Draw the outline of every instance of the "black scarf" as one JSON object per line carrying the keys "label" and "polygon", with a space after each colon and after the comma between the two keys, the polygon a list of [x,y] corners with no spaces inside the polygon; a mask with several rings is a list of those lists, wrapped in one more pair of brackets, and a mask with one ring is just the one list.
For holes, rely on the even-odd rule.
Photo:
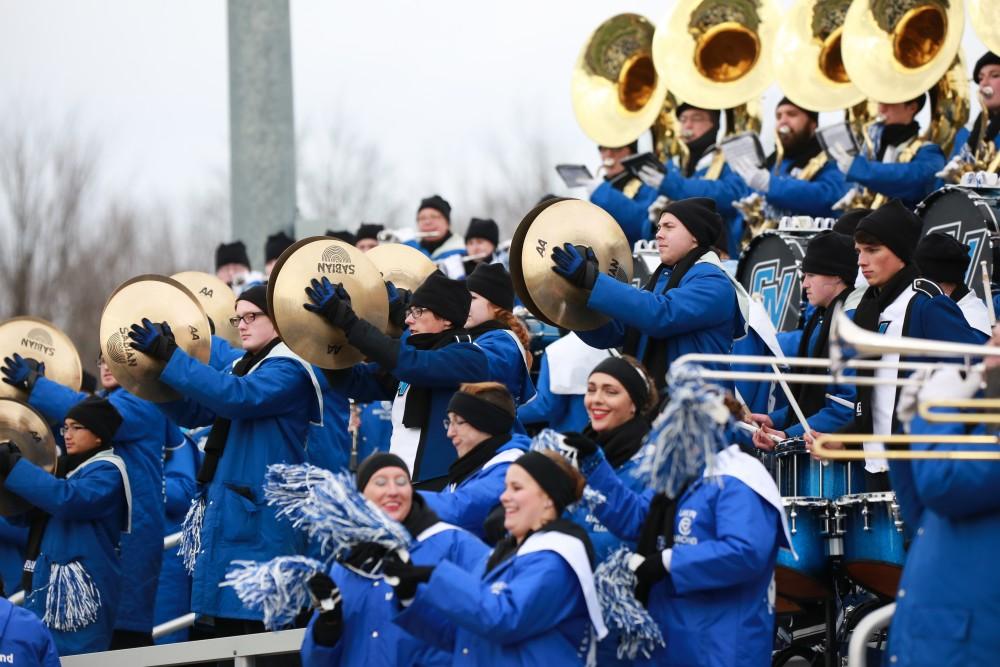
{"label": "black scarf", "polygon": [[420,246],[430,254],[432,254],[443,245],[452,237],[452,233],[449,230],[440,240],[434,241],[429,241],[425,239],[420,241]]}
{"label": "black scarf", "polygon": [[[900,296],[921,274],[915,264],[907,264],[881,288],[868,287],[855,312],[854,323],[860,327],[869,331],[878,331],[880,314]],[[871,433],[873,428],[872,405],[873,387],[858,385],[857,390],[857,400],[854,423],[848,425],[854,432]],[[874,377],[874,370],[857,370],[857,376]]]}
{"label": "black scarf", "polygon": [[664,538],[662,549],[672,548],[674,542],[674,525],[676,517],[678,500],[683,497],[692,482],[688,482],[681,488],[676,497],[672,499],[661,493],[657,493],[652,500],[637,543],[637,553],[646,557],[661,550],[661,546],[658,542],[660,537]]}
{"label": "black scarf", "polygon": [[[792,160],[792,168],[802,169],[815,157],[823,150],[815,134],[813,134],[804,140],[800,141],[784,150],[783,160],[788,159]],[[774,152],[767,158],[766,167],[769,171],[774,169],[776,161],[777,153]]]}
{"label": "black scarf", "polygon": [[551,531],[560,532],[580,540],[584,545],[592,570],[596,563],[596,555],[589,537],[584,529],[574,522],[567,519],[558,518],[546,524],[536,531],[530,531],[519,544],[513,535],[508,535],[498,543],[488,560],[485,572],[488,573],[517,552],[520,547],[532,534]]}
{"label": "black scarf", "polygon": [[[829,355],[829,335],[832,319],[831,315],[838,304],[842,304],[853,291],[852,287],[846,287],[826,308],[816,308],[804,327],[797,354],[800,357],[823,358]],[[826,385],[802,383],[789,385],[792,392],[805,415],[814,414],[825,406],[825,396],[827,389]],[[825,369],[809,367],[803,371],[808,374],[821,374]],[[819,329],[815,346],[810,349],[810,340],[818,325]],[[784,426],[787,427],[795,423],[793,414],[789,410],[789,419]]]}
{"label": "black scarf", "polygon": [[415,541],[419,535],[439,521],[439,519],[435,512],[428,506],[422,496],[418,492],[414,491],[412,495],[412,502],[410,511],[402,523]]}
{"label": "black scarf", "polygon": [[[214,421],[205,445],[203,462],[198,471],[197,481],[202,484],[207,484],[213,481],[220,460],[223,455],[232,421],[218,416]],[[240,377],[245,376],[251,368],[262,360],[281,342],[281,338],[276,338],[255,353],[248,352],[233,366],[233,375]]]}
{"label": "black scarf", "polygon": [[[427,387],[416,387],[411,385],[408,390],[402,423],[405,428],[423,428],[427,423],[430,409],[431,389]],[[411,334],[407,339],[406,343],[418,350],[434,350],[442,348],[457,341],[457,337],[464,332],[460,329],[451,329],[436,333]],[[413,470],[413,475],[417,476],[417,471]]]}
{"label": "black scarf", "polygon": [[876,156],[877,160],[882,161],[886,150],[888,146],[897,146],[916,136],[919,131],[919,127],[918,122],[914,121],[908,124],[892,124],[884,125]]}
{"label": "black scarf", "polygon": [[[641,361],[651,377],[655,378],[658,390],[665,385],[667,368],[669,363],[666,346],[649,337]],[[699,246],[692,250],[675,265],[664,289],[664,293],[677,286],[685,275],[703,255],[710,251],[708,247]],[[643,333],[633,327],[627,327],[623,343],[623,353],[636,356]],[[667,267],[660,265],[643,288],[648,291],[654,290],[661,274]]]}
{"label": "black scarf", "polygon": [[[992,113],[989,117],[984,140],[985,143],[993,142],[1000,132],[1000,113]],[[979,142],[980,126],[982,119],[982,113],[981,111],[973,125],[968,138],[967,143],[970,150],[974,152],[977,150]]]}
{"label": "black scarf", "polygon": [[448,484],[458,485],[478,470],[494,456],[499,448],[511,440],[511,434],[502,434],[493,436],[475,446],[472,450],[456,460],[449,466],[448,475]]}
{"label": "black scarf", "polygon": [[637,415],[628,421],[613,429],[598,433],[588,424],[584,429],[582,434],[599,443],[609,464],[616,469],[632,458],[640,448],[645,437],[651,428],[649,423],[644,417]]}
{"label": "black scarf", "polygon": [[[29,532],[25,549],[25,564],[30,563],[34,564],[41,552],[41,544],[50,516],[49,514],[37,508],[32,508],[29,512],[30,521]],[[110,450],[112,445],[108,444],[80,454],[68,454],[58,457],[54,476],[59,479],[65,479],[68,474],[99,453]],[[32,591],[33,570],[24,569],[22,573],[21,587],[27,594]]]}
{"label": "black scarf", "polygon": [[689,153],[688,160],[683,166],[683,172],[685,177],[691,177],[695,173],[698,163],[709,148],[715,145],[716,138],[718,131],[718,125],[714,125],[705,134],[696,139],[686,143]]}

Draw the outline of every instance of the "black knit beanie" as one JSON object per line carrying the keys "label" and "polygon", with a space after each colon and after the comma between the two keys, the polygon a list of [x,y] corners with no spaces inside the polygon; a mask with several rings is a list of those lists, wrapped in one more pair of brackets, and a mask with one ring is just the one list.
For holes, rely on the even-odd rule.
{"label": "black knit beanie", "polygon": [[270,317],[267,301],[267,288],[263,285],[256,285],[244,291],[236,298],[236,301],[247,301],[255,305],[266,315]]}
{"label": "black knit beanie", "polygon": [[951,283],[964,284],[970,259],[970,247],[951,236],[942,232],[934,232],[922,238],[916,248],[913,259],[920,270],[923,277],[939,283]]}
{"label": "black knit beanie", "polygon": [[406,471],[408,478],[410,475],[407,464],[398,456],[394,454],[386,452],[375,452],[366,458],[360,463],[356,472],[356,484],[358,491],[363,492],[371,478],[378,470],[388,467],[398,467]]}
{"label": "black knit beanie", "polygon": [[491,219],[472,218],[468,226],[465,236],[466,241],[475,238],[484,239],[491,242],[495,246],[499,245],[499,231],[497,223]]}
{"label": "black knit beanie", "polygon": [[1000,56],[990,51],[986,51],[977,61],[973,69],[973,82],[978,84],[979,76],[981,69],[988,65],[1000,65]]}
{"label": "black knit beanie", "polygon": [[378,240],[378,233],[384,230],[384,226],[380,224],[368,223],[362,223],[359,228],[356,234],[356,240],[359,241],[363,239],[369,239]]}
{"label": "black knit beanie", "polygon": [[915,214],[897,199],[892,200],[863,218],[858,224],[855,234],[864,232],[874,237],[891,250],[899,259],[908,265],[913,259],[913,255],[922,231],[922,222]]}
{"label": "black knit beanie", "polygon": [[818,233],[808,243],[805,255],[801,263],[801,272],[814,274],[840,277],[847,285],[853,285],[858,272],[857,255],[853,240],[850,236],[830,230]]}
{"label": "black knit beanie", "polygon": [[110,445],[114,436],[122,422],[122,417],[115,407],[106,399],[91,396],[73,406],[66,414],[66,419],[72,419],[85,427],[101,440],[102,445]]}
{"label": "black knit beanie", "polygon": [[604,373],[616,379],[625,389],[636,408],[637,413],[643,413],[649,395],[648,382],[638,369],[622,358],[611,356],[601,361],[589,374]]}
{"label": "black knit beanie", "polygon": [[843,234],[853,238],[854,233],[860,220],[871,213],[873,209],[865,208],[854,208],[846,211],[840,216],[834,224],[833,231]]}
{"label": "black knit beanie", "polygon": [[663,212],[676,216],[685,227],[695,238],[700,246],[710,246],[714,245],[722,230],[723,224],[722,217],[718,214],[714,200],[704,197],[696,197],[669,202]]}
{"label": "black knit beanie", "polygon": [[464,281],[449,279],[441,271],[437,270],[426,278],[424,282],[415,290],[411,298],[410,306],[426,308],[442,318],[451,322],[454,328],[463,328],[467,319],[471,302],[471,297]]}
{"label": "black knit beanie", "polygon": [[265,262],[277,259],[286,249],[295,243],[295,239],[287,235],[283,230],[279,232],[269,236],[266,241],[265,248]]}
{"label": "black knit beanie", "polygon": [[466,280],[466,284],[469,291],[478,294],[502,309],[512,311],[514,307],[514,289],[510,275],[501,263],[479,263]]}
{"label": "black knit beanie", "polygon": [[785,105],[790,105],[799,109],[808,115],[814,122],[819,123],[819,112],[807,109],[799,105],[792,101],[786,96],[781,99],[775,108]]}
{"label": "black knit beanie", "polygon": [[336,230],[328,229],[325,235],[332,238],[354,245],[357,243],[357,239],[354,233],[349,230]]}
{"label": "black knit beanie", "polygon": [[228,264],[241,264],[251,269],[251,266],[245,246],[242,241],[235,241],[231,244],[222,243],[217,247],[215,255],[216,270]]}
{"label": "black knit beanie", "polygon": [[450,223],[451,206],[446,200],[439,195],[436,194],[422,200],[419,205],[417,213],[424,209],[429,208],[439,211]]}

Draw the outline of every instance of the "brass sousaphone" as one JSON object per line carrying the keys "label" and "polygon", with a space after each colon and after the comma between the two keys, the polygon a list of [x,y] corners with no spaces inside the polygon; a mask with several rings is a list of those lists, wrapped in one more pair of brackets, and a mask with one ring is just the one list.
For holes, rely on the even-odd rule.
{"label": "brass sousaphone", "polygon": [[624,283],[630,283],[633,272],[633,259],[627,239],[617,222],[604,210],[588,202],[575,199],[558,198],[541,203],[529,212],[518,226],[511,241],[510,254],[510,271],[515,290],[521,300],[534,315],[548,324],[576,331],[595,329],[610,321],[609,317],[587,307],[589,292],[575,287],[552,271],[551,250],[566,243],[593,248],[602,272]]}
{"label": "brass sousaphone", "polygon": [[[0,323],[0,358],[9,357],[16,353],[25,358],[31,358],[45,364],[45,376],[50,379],[76,391],[80,390],[82,379],[82,365],[77,349],[69,337],[52,323],[40,318],[26,316],[11,318]],[[27,401],[27,393],[4,382],[0,382],[0,397]]]}
{"label": "brass sousaphone", "polygon": [[209,363],[211,351],[210,329],[207,316],[200,302],[190,290],[174,279],[162,275],[144,274],[126,281],[111,294],[103,310],[100,326],[100,341],[103,358],[113,376],[123,388],[141,398],[155,402],[166,402],[179,399],[181,395],[158,379],[165,364],[133,348],[129,333],[131,326],[147,318],[155,323],[168,322],[180,350],[204,363]]}
{"label": "brass sousaphone", "polygon": [[363,360],[363,353],[348,344],[343,331],[328,324],[320,315],[306,310],[302,305],[309,301],[305,291],[311,280],[326,277],[334,284],[341,283],[350,296],[354,313],[385,332],[388,320],[388,299],[385,286],[378,268],[364,253],[352,245],[329,237],[318,236],[300,240],[285,250],[273,267],[267,289],[267,299],[273,322],[286,345],[309,363],[328,369],[346,368]]}
{"label": "brass sousaphone", "polygon": [[[59,452],[52,432],[42,415],[23,402],[8,398],[0,398],[0,442],[11,441],[16,445],[25,459],[50,473],[54,473]],[[0,482],[0,516],[13,516],[23,512],[29,508],[29,504],[18,496],[6,490]]]}
{"label": "brass sousaphone", "polygon": [[171,278],[182,284],[192,292],[201,304],[207,315],[214,324],[216,335],[226,340],[232,346],[240,350],[242,344],[238,329],[229,323],[229,319],[234,316],[236,299],[235,293],[226,283],[212,274],[196,271],[186,271],[172,275]]}

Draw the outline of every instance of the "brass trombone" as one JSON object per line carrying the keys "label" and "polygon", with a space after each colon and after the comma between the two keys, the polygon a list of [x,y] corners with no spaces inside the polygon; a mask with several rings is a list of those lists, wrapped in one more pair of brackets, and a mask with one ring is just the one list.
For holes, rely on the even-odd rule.
{"label": "brass trombone", "polygon": [[1000,438],[994,435],[904,435],[852,434],[825,434],[816,438],[811,445],[811,453],[819,458],[837,460],[860,460],[873,455],[860,449],[835,449],[827,447],[826,443],[835,442],[846,444],[862,444],[866,442],[879,442],[886,446],[884,451],[878,452],[875,456],[884,459],[915,460],[991,460],[1000,461],[1000,449],[993,451],[914,451],[906,449],[890,449],[888,445],[905,445],[917,443],[956,444],[979,446],[1000,446]]}

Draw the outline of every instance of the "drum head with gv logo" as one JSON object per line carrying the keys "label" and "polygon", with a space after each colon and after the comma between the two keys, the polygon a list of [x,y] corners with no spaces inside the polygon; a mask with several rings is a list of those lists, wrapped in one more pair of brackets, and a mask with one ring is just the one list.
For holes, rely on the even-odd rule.
{"label": "drum head with gv logo", "polygon": [[737,279],[752,297],[759,297],[764,308],[778,331],[791,331],[799,326],[801,290],[798,272],[808,238],[787,236],[772,232],[765,232],[752,240],[748,248],[741,254],[737,270]]}
{"label": "drum head with gv logo", "polygon": [[992,276],[994,265],[993,242],[1000,229],[998,222],[1000,215],[1000,194],[990,190],[981,191],[959,186],[946,186],[930,195],[918,205],[916,211],[923,221],[922,235],[937,232],[947,233],[970,247],[970,263],[966,273],[965,283],[981,298],[985,297],[980,263],[986,260],[988,272]]}

